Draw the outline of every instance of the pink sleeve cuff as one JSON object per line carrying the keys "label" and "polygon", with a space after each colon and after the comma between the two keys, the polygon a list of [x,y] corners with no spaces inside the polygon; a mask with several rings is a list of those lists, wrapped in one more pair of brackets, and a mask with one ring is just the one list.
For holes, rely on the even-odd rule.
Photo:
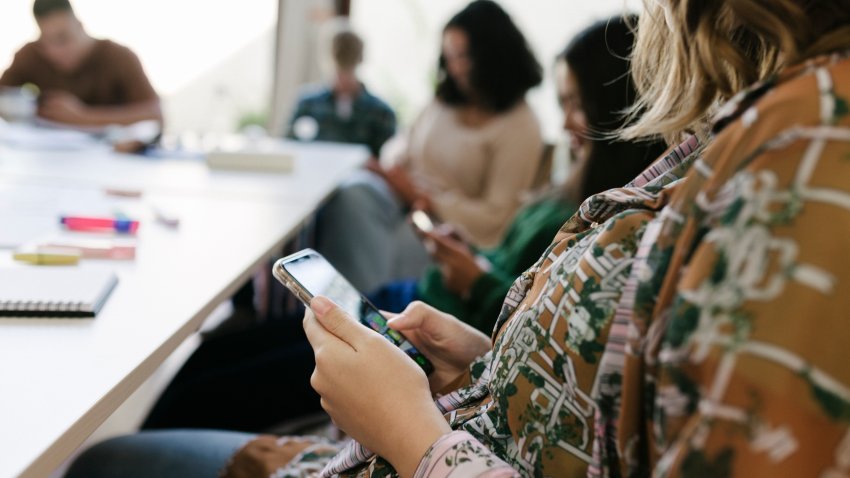
{"label": "pink sleeve cuff", "polygon": [[440,478],[452,476],[458,476],[484,478],[497,478],[520,477],[519,473],[495,455],[469,433],[465,431],[454,431],[444,435],[433,444],[425,454],[416,471],[414,478]]}

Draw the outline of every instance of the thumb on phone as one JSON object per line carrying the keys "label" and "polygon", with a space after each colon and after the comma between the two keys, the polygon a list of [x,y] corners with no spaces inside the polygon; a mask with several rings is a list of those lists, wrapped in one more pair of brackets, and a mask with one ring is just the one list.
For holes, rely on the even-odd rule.
{"label": "thumb on phone", "polygon": [[406,331],[410,332],[414,331],[431,335],[438,331],[433,329],[438,325],[434,319],[440,312],[420,301],[416,301],[408,305],[405,310],[387,322],[389,327],[397,331],[402,332]]}
{"label": "thumb on phone", "polygon": [[321,296],[317,296],[312,299],[310,303],[310,307],[316,318],[323,328],[338,338],[347,343],[356,350],[362,342],[369,332],[366,328],[356,321],[329,299]]}
{"label": "thumb on phone", "polygon": [[404,312],[403,312],[388,321],[388,326],[394,330],[398,331],[402,331],[421,328],[423,321],[423,316]]}

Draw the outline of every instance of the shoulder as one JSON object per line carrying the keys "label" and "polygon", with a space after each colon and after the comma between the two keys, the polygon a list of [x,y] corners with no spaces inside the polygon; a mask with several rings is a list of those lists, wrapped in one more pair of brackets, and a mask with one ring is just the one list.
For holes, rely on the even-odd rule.
{"label": "shoulder", "polygon": [[41,52],[37,42],[29,42],[21,47],[14,55],[14,61],[19,62],[29,62],[43,58]]}
{"label": "shoulder", "polygon": [[532,123],[537,126],[539,123],[537,116],[525,100],[520,100],[519,102],[509,109],[499,114],[499,116],[508,122],[515,123]]}
{"label": "shoulder", "polygon": [[421,117],[426,117],[430,116],[434,117],[441,116],[448,116],[454,114],[455,110],[455,107],[451,106],[436,98],[434,98],[425,106],[420,114]]}
{"label": "shoulder", "polygon": [[103,57],[109,59],[110,61],[133,62],[138,62],[140,61],[137,55],[129,48],[111,40],[101,39],[102,40],[97,40],[96,49]]}
{"label": "shoulder", "polygon": [[328,86],[320,84],[311,84],[303,87],[299,90],[299,95],[298,100],[299,104],[310,104],[327,100],[332,97],[332,92]]}
{"label": "shoulder", "polygon": [[850,89],[846,86],[850,81],[850,60],[846,59],[834,64],[813,65],[803,68],[802,72],[771,87],[760,97],[750,104],[738,104],[734,99],[726,109],[738,108],[737,115],[717,136],[706,152],[710,160],[718,160],[725,157],[735,157],[739,160],[757,155],[762,156],[769,153],[789,149],[799,140],[807,140],[818,133],[814,128],[825,126],[838,126],[843,122],[846,128],[846,119]]}
{"label": "shoulder", "polygon": [[498,130],[515,134],[530,134],[542,137],[541,129],[539,119],[532,109],[525,100],[522,100],[510,109],[500,114],[494,123]]}
{"label": "shoulder", "polygon": [[454,119],[455,109],[450,106],[435,98],[430,101],[422,110],[420,110],[414,121],[414,131],[418,128],[423,128],[428,131],[433,125],[443,124]]}
{"label": "shoulder", "polygon": [[504,115],[509,118],[532,119],[537,120],[536,115],[528,103],[524,99],[517,102],[514,106],[509,109],[505,111]]}
{"label": "shoulder", "polygon": [[387,103],[377,96],[371,93],[368,89],[364,88],[361,94],[363,99],[371,108],[385,112],[390,113],[394,115],[394,111],[392,109]]}
{"label": "shoulder", "polygon": [[129,56],[136,56],[134,52],[129,48],[111,40],[105,39],[100,39],[96,41],[96,48],[104,52],[108,53],[112,55]]}
{"label": "shoulder", "polygon": [[[721,132],[692,169],[684,195],[676,199],[675,206],[681,210],[691,202],[700,212],[704,226],[736,231],[749,231],[755,226],[781,229],[783,235],[790,237],[796,233],[800,238],[813,230],[838,227],[839,221],[850,221],[850,185],[846,178],[850,176],[850,164],[847,160],[847,140],[850,136],[850,60],[844,59],[837,62],[815,64],[794,76],[780,81],[752,103],[739,108],[740,114]],[[826,236],[846,239],[840,234],[822,234]],[[819,222],[816,228],[806,221]],[[727,247],[740,247],[739,243]]]}

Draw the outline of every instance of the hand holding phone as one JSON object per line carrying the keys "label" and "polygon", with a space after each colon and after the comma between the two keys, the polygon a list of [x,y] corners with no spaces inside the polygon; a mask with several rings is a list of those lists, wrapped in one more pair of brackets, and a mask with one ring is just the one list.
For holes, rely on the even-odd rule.
{"label": "hand holding phone", "polygon": [[386,317],[345,279],[324,257],[309,248],[279,260],[273,266],[273,275],[309,308],[312,297],[321,296],[326,297],[338,305],[341,309],[397,346],[413,360],[428,374],[434,369],[432,363],[421,353],[400,333],[388,327]]}
{"label": "hand holding phone", "polygon": [[424,211],[420,210],[416,210],[411,213],[411,221],[414,226],[420,231],[425,233],[429,233],[433,232],[436,226],[434,220]]}
{"label": "hand holding phone", "polygon": [[423,237],[433,239],[433,236],[440,236],[450,238],[458,242],[465,244],[469,247],[470,242],[461,231],[450,223],[442,222],[437,221],[433,216],[421,209],[417,209],[412,212],[410,216],[410,220],[413,225],[415,230]]}
{"label": "hand holding phone", "polygon": [[468,369],[473,360],[491,350],[492,343],[489,337],[467,324],[422,302],[414,302],[391,320],[390,327],[404,334],[420,350],[432,357],[436,369],[428,378],[432,393],[445,392],[445,387]]}
{"label": "hand holding phone", "polygon": [[313,347],[316,365],[310,380],[311,385],[321,397],[321,405],[339,428],[370,450],[383,457],[405,476],[412,476],[419,466],[424,451],[439,438],[451,430],[441,412],[434,403],[429,384],[429,377],[397,347],[375,335],[367,328],[356,322],[350,315],[326,298],[317,296],[311,303],[311,313],[305,314],[304,329],[308,340]]}
{"label": "hand holding phone", "polygon": [[479,256],[466,244],[449,235],[433,234],[428,234],[427,239],[430,243],[428,247],[433,258],[439,265],[442,273],[444,286],[450,291],[462,296],[469,294],[476,281],[492,267],[483,256]]}

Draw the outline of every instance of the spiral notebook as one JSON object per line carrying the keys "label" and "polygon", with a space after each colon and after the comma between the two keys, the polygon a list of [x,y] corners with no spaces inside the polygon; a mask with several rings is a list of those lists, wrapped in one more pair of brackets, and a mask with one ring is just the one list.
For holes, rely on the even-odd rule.
{"label": "spiral notebook", "polygon": [[94,317],[102,308],[118,281],[117,276],[111,271],[39,266],[35,267],[0,269],[0,317]]}

